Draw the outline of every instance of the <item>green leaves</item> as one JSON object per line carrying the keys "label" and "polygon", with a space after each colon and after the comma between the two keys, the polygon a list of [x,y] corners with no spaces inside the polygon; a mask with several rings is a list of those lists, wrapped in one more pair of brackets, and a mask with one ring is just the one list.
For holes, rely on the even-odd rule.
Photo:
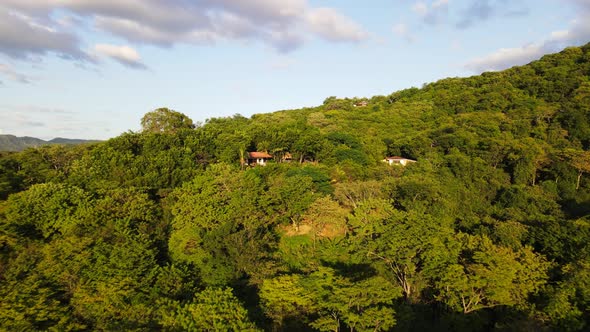
{"label": "green leaves", "polygon": [[32,186],[29,190],[11,196],[8,202],[6,213],[6,223],[4,226],[22,236],[34,238],[40,236],[47,239],[56,233],[66,234],[72,230],[81,220],[81,216],[84,210],[89,207],[90,196],[78,187],[71,187],[61,184],[46,183]]}
{"label": "green leaves", "polygon": [[483,308],[489,308],[500,305],[515,306],[521,306],[527,304],[528,296],[537,292],[546,281],[549,264],[543,257],[533,253],[530,248],[522,248],[518,251],[495,245],[486,237],[475,237],[467,235],[461,235],[463,245],[461,255],[457,263],[446,266],[442,272],[437,284],[441,298],[450,306],[467,314]]}
{"label": "green leaves", "polygon": [[453,243],[453,230],[441,220],[437,220],[428,215],[408,214],[393,211],[387,207],[387,203],[382,201],[368,201],[369,206],[361,206],[355,210],[355,216],[350,220],[355,236],[352,240],[354,249],[362,253],[380,269],[401,287],[405,296],[408,301],[418,301],[420,293],[428,284],[428,280],[433,280],[441,267],[453,261],[456,249]]}
{"label": "green leaves", "polygon": [[[288,218],[283,215],[277,215],[277,211],[288,213],[281,207],[268,207],[271,198],[264,191],[266,185],[254,171],[241,172],[227,166],[219,166],[213,168],[203,175],[196,178],[192,182],[173,192],[170,197],[175,200],[172,209],[172,230],[168,244],[171,256],[175,261],[196,263],[201,272],[201,276],[208,285],[223,285],[239,278],[246,272],[252,276],[269,273],[260,267],[267,266],[271,260],[270,253],[276,241],[271,230],[279,218]],[[297,200],[281,200],[279,204],[289,204]],[[294,209],[291,213],[297,213]]]}
{"label": "green leaves", "polygon": [[309,322],[309,326],[322,331],[338,330],[346,325],[353,331],[376,331],[387,330],[395,324],[394,311],[391,306],[394,299],[400,296],[399,288],[394,287],[386,280],[380,277],[370,277],[365,279],[352,281],[336,273],[332,268],[320,267],[318,271],[305,276],[295,275],[285,275],[264,282],[261,288],[260,294],[265,312],[280,324],[289,319],[303,319],[313,314],[317,317]]}
{"label": "green leaves", "polygon": [[[145,114],[142,133],[128,132],[102,143],[74,148],[53,146],[0,155],[0,280],[0,329],[7,330],[293,330],[484,330],[488,329],[583,330],[588,328],[589,278],[588,258],[590,198],[589,186],[590,110],[590,45],[546,57],[527,66],[466,78],[451,78],[367,100],[328,98],[322,106],[243,117],[213,118],[196,127],[186,115],[164,108]],[[258,149],[274,154],[276,162],[264,167],[243,169],[241,162],[246,152]],[[418,160],[407,167],[390,167],[380,161],[390,153]],[[289,153],[292,162],[279,162]]]}
{"label": "green leaves", "polygon": [[164,312],[163,326],[169,328],[176,330],[189,331],[260,331],[248,318],[248,313],[233,294],[231,288],[207,288],[196,295],[192,301],[184,305],[177,305],[174,312]]}
{"label": "green leaves", "polygon": [[194,127],[193,121],[185,115],[179,112],[174,111],[167,108],[158,108],[156,110],[146,113],[141,120],[141,125],[144,132],[165,133],[175,133],[180,130],[185,129],[193,129]]}

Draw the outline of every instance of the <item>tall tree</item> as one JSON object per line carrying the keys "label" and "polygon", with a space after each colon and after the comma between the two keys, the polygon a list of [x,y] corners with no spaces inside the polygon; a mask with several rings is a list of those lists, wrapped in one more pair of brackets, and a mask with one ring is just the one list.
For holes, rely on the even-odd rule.
{"label": "tall tree", "polygon": [[159,109],[146,113],[141,120],[141,124],[143,132],[166,133],[175,133],[182,129],[193,129],[195,126],[192,120],[184,114],[167,108],[158,108]]}
{"label": "tall tree", "polygon": [[578,172],[575,189],[578,190],[580,186],[581,176],[582,178],[583,173],[590,173],[590,151],[579,150],[569,148],[571,149],[566,149],[563,153],[568,160],[569,160],[571,164]]}
{"label": "tall tree", "polygon": [[526,304],[529,295],[539,290],[546,280],[549,265],[543,257],[532,252],[531,248],[523,248],[518,251],[495,245],[486,237],[463,235],[462,240],[463,246],[460,258],[457,264],[451,264],[446,267],[444,272],[439,274],[440,279],[437,284],[440,294],[440,298],[452,308],[456,308],[466,314],[478,310],[503,305],[513,306]]}

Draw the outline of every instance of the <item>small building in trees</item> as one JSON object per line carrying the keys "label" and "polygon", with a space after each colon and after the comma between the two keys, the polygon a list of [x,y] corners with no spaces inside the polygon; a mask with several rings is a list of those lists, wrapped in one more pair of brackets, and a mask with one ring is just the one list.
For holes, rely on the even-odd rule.
{"label": "small building in trees", "polygon": [[417,161],[411,159],[405,158],[398,156],[390,156],[392,157],[387,157],[381,161],[388,163],[390,165],[400,165],[405,166],[411,163],[415,163]]}
{"label": "small building in trees", "polygon": [[291,162],[293,159],[292,155],[290,154],[292,153],[287,152],[282,156],[281,161],[282,162]]}
{"label": "small building in trees", "polygon": [[247,154],[246,165],[254,166],[258,165],[263,166],[265,166],[268,161],[273,159],[273,156],[265,152],[248,152]]}
{"label": "small building in trees", "polygon": [[353,106],[356,107],[366,107],[368,105],[368,101],[366,100],[359,100],[361,101],[357,101],[353,103]]}

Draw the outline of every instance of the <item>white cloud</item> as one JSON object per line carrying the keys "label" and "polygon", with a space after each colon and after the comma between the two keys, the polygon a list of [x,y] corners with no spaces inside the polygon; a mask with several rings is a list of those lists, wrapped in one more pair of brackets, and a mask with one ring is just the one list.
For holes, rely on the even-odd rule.
{"label": "white cloud", "polygon": [[356,23],[347,17],[342,15],[332,8],[317,8],[309,11],[306,18],[311,30],[312,31],[325,39],[333,41],[348,41],[359,42],[367,38],[368,34]]}
{"label": "white cloud", "polygon": [[129,46],[121,46],[106,44],[98,44],[94,46],[94,51],[98,54],[109,57],[118,62],[126,66],[136,69],[148,69],[142,62],[139,54],[136,50]]}
{"label": "white cloud", "polygon": [[465,64],[465,67],[470,70],[478,73],[486,71],[493,71],[502,70],[517,65],[522,65],[540,57],[545,53],[543,46],[538,44],[530,44],[521,47],[513,48],[503,48],[493,53],[483,57],[474,59]]}
{"label": "white cloud", "polygon": [[131,42],[139,42],[167,47],[172,45],[172,38],[171,33],[167,33],[163,31],[152,28],[139,22],[123,18],[114,17],[96,16],[94,20],[95,27],[96,27],[100,30],[107,31],[114,35],[119,36]]}
{"label": "white cloud", "polygon": [[414,4],[412,8],[414,12],[418,14],[426,24],[433,25],[442,23],[447,20],[449,5],[449,0],[436,0],[429,4],[423,1],[418,1]]}
{"label": "white cloud", "polygon": [[562,44],[566,43],[573,44],[578,44],[585,43],[590,41],[590,8],[586,15],[581,15],[576,19],[572,22],[570,27],[568,30],[556,31],[552,33],[547,43],[555,43]]}
{"label": "white cloud", "polygon": [[468,28],[474,25],[491,19],[499,16],[510,17],[517,17],[527,15],[529,11],[526,7],[523,7],[522,0],[477,0],[471,2],[466,9],[461,12],[461,19],[456,23],[456,27],[463,29]]}
{"label": "white cloud", "polygon": [[309,10],[309,6],[306,0],[219,0],[206,0],[208,6],[234,13],[240,13],[240,16],[249,17],[255,21],[264,22],[283,22],[291,20],[295,20],[303,16]]}
{"label": "white cloud", "polygon": [[16,59],[31,59],[37,57],[43,56],[49,53],[53,53],[65,58],[80,60],[89,60],[88,55],[83,52],[80,48],[80,42],[76,36],[70,33],[53,28],[42,24],[31,17],[23,14],[17,14],[7,10],[3,10],[0,6],[0,53]]}
{"label": "white cloud", "polygon": [[590,0],[565,0],[572,2],[577,6],[583,11],[586,12],[590,12]]}
{"label": "white cloud", "polygon": [[17,82],[26,84],[31,83],[32,79],[32,78],[27,75],[18,72],[11,67],[5,64],[0,64],[0,74],[1,74],[11,80]]}
{"label": "white cloud", "polygon": [[[147,44],[162,47],[168,47],[178,44],[190,44],[209,45],[221,40],[252,41],[269,45],[282,52],[300,47],[310,36],[333,42],[357,42],[367,39],[368,35],[359,24],[332,8],[317,8],[310,6],[306,0],[202,0],[198,1],[174,0],[0,0],[0,53],[22,59],[54,53],[64,57],[86,61],[92,61],[81,49],[79,35],[71,30],[81,23],[72,20],[72,16],[83,20],[98,29],[135,44]],[[45,31],[41,27],[50,28]]]}
{"label": "white cloud", "polygon": [[[412,9],[424,23],[429,25],[452,24],[457,28],[464,29],[497,17],[520,17],[528,14],[529,10],[527,9],[523,0],[469,0],[452,2],[449,0],[418,0],[413,3]],[[584,0],[569,0],[572,1],[586,1]]]}
{"label": "white cloud", "polygon": [[590,17],[590,0],[572,0],[579,4],[581,10],[578,15],[578,18],[571,23],[569,29],[551,32],[546,39],[540,42],[528,44],[520,47],[510,48],[504,48],[486,56],[474,59],[465,64],[465,68],[474,72],[479,73],[485,71],[493,71],[502,70],[517,65],[522,65],[539,58],[543,55],[549,53],[556,52],[568,46],[584,44],[590,40],[590,20],[587,19]]}

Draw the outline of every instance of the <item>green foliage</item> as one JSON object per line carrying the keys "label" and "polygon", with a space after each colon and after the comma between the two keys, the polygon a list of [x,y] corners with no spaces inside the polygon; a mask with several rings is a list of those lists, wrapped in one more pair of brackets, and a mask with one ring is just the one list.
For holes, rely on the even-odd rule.
{"label": "green foliage", "polygon": [[410,214],[395,212],[387,206],[387,202],[382,200],[369,201],[355,209],[354,216],[350,220],[353,231],[356,235],[353,244],[354,249],[375,263],[378,268],[401,288],[406,299],[411,302],[417,302],[421,293],[427,286],[430,280],[434,280],[443,267],[456,259],[457,251],[453,231],[445,220],[437,220],[428,215]]}
{"label": "green foliage", "polygon": [[516,252],[511,249],[493,245],[490,240],[484,237],[478,237],[464,236],[462,252],[457,263],[446,266],[441,274],[438,283],[441,299],[451,307],[460,310],[466,314],[480,309],[503,305],[513,306],[526,304],[529,295],[539,290],[544,283],[547,275],[548,264],[543,258],[535,254],[528,248],[523,248]]}
{"label": "green foliage", "polygon": [[193,300],[181,306],[177,306],[174,312],[164,314],[163,323],[164,327],[170,328],[174,330],[191,331],[260,331],[248,318],[248,313],[233,294],[231,288],[208,288],[195,295]]}
{"label": "green foliage", "polygon": [[8,207],[5,212],[7,224],[5,225],[6,229],[10,230],[24,236],[34,238],[41,236],[46,239],[57,233],[66,234],[74,228],[80,221],[79,214],[89,204],[89,195],[82,190],[76,187],[71,187],[61,184],[47,183],[32,186],[29,190],[11,196],[8,201]]}
{"label": "green foliage", "polygon": [[15,160],[11,154],[4,154],[0,153],[0,199],[5,200],[9,194],[17,192],[22,190],[23,182],[22,178],[18,174],[19,167],[19,163]]}
{"label": "green foliage", "polygon": [[566,331],[574,331],[587,329],[588,325],[588,307],[590,304],[590,265],[588,259],[588,247],[586,243],[586,247],[581,251],[580,258],[573,263],[567,264],[562,268],[563,280],[553,287],[549,287],[547,303],[545,310],[549,319],[555,322],[559,329]]}
{"label": "green foliage", "polygon": [[183,129],[190,129],[194,128],[193,121],[185,115],[179,112],[165,108],[157,108],[159,109],[146,113],[141,120],[141,124],[143,132],[164,133],[174,133]]}
{"label": "green foliage", "polygon": [[337,275],[333,269],[322,266],[319,270],[308,275],[287,275],[263,282],[260,293],[266,313],[281,325],[287,323],[289,319],[300,319],[306,315],[312,314],[317,318],[308,322],[309,326],[321,331],[328,331],[339,330],[346,326],[352,331],[374,331],[387,330],[395,324],[394,311],[390,306],[400,294],[399,290],[380,277],[371,277],[353,282],[347,278]]}
{"label": "green foliage", "polygon": [[2,271],[2,284],[0,288],[0,295],[2,299],[0,303],[0,325],[3,329],[24,331],[29,330],[38,330],[67,331],[85,329],[85,323],[77,322],[70,312],[63,289],[57,284],[46,278],[36,270],[35,266],[37,261],[41,258],[37,246],[30,246],[13,259],[11,263],[15,268]]}
{"label": "green foliage", "polygon": [[260,269],[270,261],[270,253],[276,242],[270,228],[275,224],[278,217],[270,206],[271,202],[264,189],[265,185],[255,172],[247,172],[241,173],[227,166],[219,165],[189,183],[173,192],[172,196],[175,202],[172,208],[173,218],[169,246],[172,259],[197,265],[201,269],[202,277],[206,283],[215,285],[224,284],[240,277],[245,273],[254,274],[267,272]]}
{"label": "green foliage", "polygon": [[[0,330],[14,331],[46,330],[57,331],[236,330],[465,331],[488,330],[583,331],[589,328],[590,161],[590,44],[545,57],[529,65],[467,78],[452,78],[374,98],[327,98],[321,106],[243,117],[213,118],[196,127],[186,115],[164,108],[145,114],[141,133],[128,132],[104,142],[74,147],[50,146],[0,154]],[[275,161],[264,167],[247,167],[242,163],[247,152],[259,150],[272,154]],[[384,164],[383,157],[396,155],[418,161],[405,166]]]}
{"label": "green foliage", "polygon": [[316,166],[310,165],[306,165],[302,167],[290,169],[286,174],[288,176],[297,176],[297,175],[311,178],[314,186],[314,191],[323,194],[331,194],[334,190],[330,180],[329,174],[327,173],[327,169]]}
{"label": "green foliage", "polygon": [[395,324],[394,311],[390,306],[394,299],[400,296],[399,288],[394,287],[381,277],[373,277],[353,282],[343,277],[339,276],[332,270],[328,268],[322,268],[318,271],[313,273],[307,278],[303,280],[305,287],[313,290],[311,295],[316,305],[319,317],[309,325],[321,331],[339,330],[342,323],[349,327],[350,331],[382,331],[387,330]]}

